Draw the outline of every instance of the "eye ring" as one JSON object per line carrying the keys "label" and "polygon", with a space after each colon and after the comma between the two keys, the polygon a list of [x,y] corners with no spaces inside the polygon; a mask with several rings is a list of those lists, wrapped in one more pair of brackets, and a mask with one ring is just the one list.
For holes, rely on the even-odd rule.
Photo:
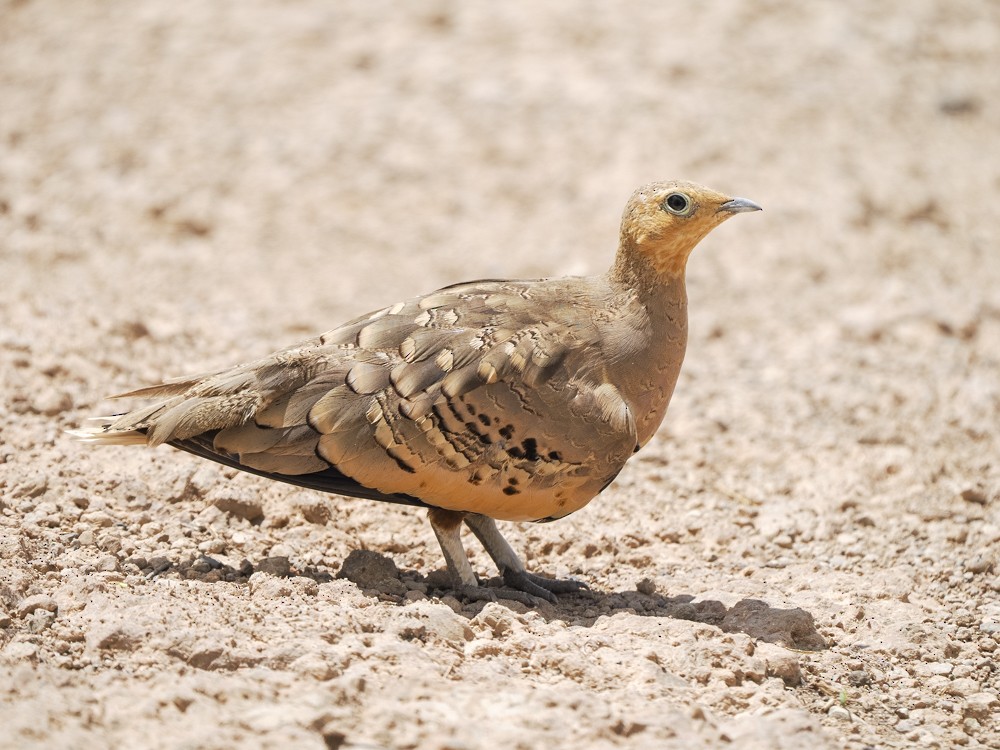
{"label": "eye ring", "polygon": [[680,216],[686,216],[690,214],[694,205],[690,198],[685,194],[680,192],[673,192],[666,197],[661,204],[664,211]]}

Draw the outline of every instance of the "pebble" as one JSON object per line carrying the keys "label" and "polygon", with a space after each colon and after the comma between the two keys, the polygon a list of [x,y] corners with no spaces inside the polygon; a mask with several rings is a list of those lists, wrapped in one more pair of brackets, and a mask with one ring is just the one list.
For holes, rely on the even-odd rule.
{"label": "pebble", "polygon": [[966,697],[974,694],[978,692],[980,688],[979,682],[975,680],[967,678],[958,678],[952,680],[947,687],[945,692],[951,695]]}
{"label": "pebble", "polygon": [[405,618],[412,623],[416,621],[429,633],[445,641],[457,644],[462,644],[473,639],[474,634],[467,619],[457,614],[447,606],[428,600],[420,600],[407,605],[404,611]]}
{"label": "pebble", "polygon": [[212,501],[215,507],[227,513],[252,522],[262,519],[264,515],[263,505],[256,497],[248,492],[238,494],[232,491],[222,492],[225,488],[220,488],[220,492],[213,492]]}
{"label": "pebble", "polygon": [[978,488],[969,488],[961,491],[961,497],[964,501],[982,505],[987,504],[988,498],[985,492]]}
{"label": "pebble", "polygon": [[988,718],[993,714],[993,710],[998,702],[998,697],[996,693],[988,692],[985,691],[967,696],[965,704],[963,708],[963,713],[966,717],[970,717],[982,720]]}
{"label": "pebble", "polygon": [[849,684],[857,687],[871,684],[871,678],[869,674],[863,670],[854,670],[849,673],[847,677]]}
{"label": "pebble", "polygon": [[3,654],[13,660],[25,660],[34,658],[37,653],[37,648],[34,644],[22,641],[10,643],[3,649]]}
{"label": "pebble", "polygon": [[27,597],[18,604],[16,612],[18,617],[22,618],[27,616],[40,609],[55,613],[58,609],[56,601],[50,596],[41,594],[31,596]]}
{"label": "pebble", "polygon": [[770,644],[759,643],[754,654],[765,661],[765,676],[779,678],[788,686],[796,686],[802,683],[802,674],[799,661],[795,654],[781,647]]}
{"label": "pebble", "polygon": [[118,564],[117,558],[113,555],[109,554],[101,557],[97,563],[97,571],[108,572],[117,570]]}
{"label": "pebble", "polygon": [[985,573],[992,569],[993,565],[993,561],[991,556],[980,554],[965,563],[966,570],[972,573],[977,574]]}
{"label": "pebble", "polygon": [[256,571],[265,573],[277,577],[286,577],[290,575],[291,568],[288,556],[273,556],[261,559],[254,567]]}
{"label": "pebble", "polygon": [[201,555],[191,564],[190,568],[193,572],[204,574],[216,568],[221,567],[221,563],[205,555]]}
{"label": "pebble", "polygon": [[991,621],[986,621],[980,624],[980,631],[991,634],[1000,633],[1000,623]]}
{"label": "pebble", "polygon": [[852,721],[852,716],[850,711],[841,705],[834,705],[829,708],[827,712],[829,716],[848,722]]}
{"label": "pebble", "polygon": [[636,590],[640,593],[646,595],[654,595],[657,591],[655,583],[651,579],[647,577],[636,583]]}
{"label": "pebble", "polygon": [[278,543],[271,547],[269,554],[270,557],[280,557],[291,558],[295,556],[295,552],[290,545],[283,543]]}
{"label": "pebble", "polygon": [[54,612],[42,609],[38,609],[26,618],[27,627],[29,632],[34,633],[40,633],[49,627],[55,621],[56,617]]}
{"label": "pebble", "polygon": [[108,527],[113,525],[114,519],[108,514],[103,511],[96,510],[81,514],[80,519],[82,522],[99,527]]}
{"label": "pebble", "polygon": [[372,589],[401,596],[405,595],[406,588],[399,579],[399,572],[395,563],[392,559],[370,550],[353,550],[344,561],[340,570],[337,574],[337,578],[350,580],[363,590]]}
{"label": "pebble", "polygon": [[93,546],[96,542],[94,531],[87,529],[78,535],[78,543],[82,546]]}
{"label": "pebble", "polygon": [[794,545],[794,540],[787,534],[783,533],[777,535],[772,541],[775,545],[784,549],[791,549]]}
{"label": "pebble", "polygon": [[328,523],[332,517],[332,511],[329,505],[325,500],[319,499],[310,499],[297,502],[297,507],[307,522],[314,524],[323,525]]}
{"label": "pebble", "polygon": [[199,551],[208,554],[217,554],[225,552],[225,542],[221,539],[209,539],[198,544]]}
{"label": "pebble", "polygon": [[953,665],[945,662],[932,662],[927,664],[925,668],[928,673],[935,675],[947,675],[951,673],[953,669]]}
{"label": "pebble", "polygon": [[48,480],[46,474],[39,472],[30,475],[13,488],[11,495],[16,498],[34,498],[38,497],[46,492],[48,488]]}
{"label": "pebble", "polygon": [[155,556],[148,561],[148,567],[151,569],[149,575],[151,576],[165,571],[171,567],[172,563],[166,556]]}

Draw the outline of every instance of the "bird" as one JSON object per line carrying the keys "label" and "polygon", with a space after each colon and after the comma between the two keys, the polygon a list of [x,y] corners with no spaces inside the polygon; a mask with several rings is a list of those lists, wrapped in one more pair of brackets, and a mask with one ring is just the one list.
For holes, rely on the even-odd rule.
{"label": "bird", "polygon": [[494,599],[496,594],[480,584],[460,538],[464,522],[496,564],[508,597],[532,603],[588,588],[583,582],[531,573],[499,531],[495,521],[550,522],[581,509],[612,483],[632,456],[649,442],[664,418],[684,360],[688,330],[685,269],[692,250],[713,229],[735,214],[762,210],[754,201],[720,193],[692,182],[671,179],[646,185],[633,192],[623,212],[617,251],[610,269],[601,275],[520,280],[487,279],[454,284],[359,316],[325,333],[262,358],[216,372],[172,379],[111,397],[153,399],[150,403],[70,432],[79,440],[99,445],[167,445],[244,472],[327,493],[426,508],[454,590],[470,599]]}

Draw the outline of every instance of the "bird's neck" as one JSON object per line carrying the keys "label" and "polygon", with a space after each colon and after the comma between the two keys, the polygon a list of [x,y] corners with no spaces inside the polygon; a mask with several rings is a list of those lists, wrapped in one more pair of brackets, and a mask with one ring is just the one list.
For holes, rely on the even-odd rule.
{"label": "bird's neck", "polygon": [[635,413],[640,446],[652,437],[664,417],[675,386],[685,354],[687,338],[687,298],[683,268],[676,274],[659,273],[641,256],[620,253],[608,276],[611,285],[617,294],[633,298],[637,308],[635,314],[645,322],[637,328],[646,332],[641,345],[631,354],[620,377],[620,385]]}
{"label": "bird's neck", "polygon": [[638,291],[641,295],[654,294],[661,288],[675,286],[678,282],[683,289],[687,260],[696,242],[692,243],[689,237],[682,235],[673,235],[669,237],[658,237],[642,236],[637,238],[623,235],[609,276],[613,282]]}

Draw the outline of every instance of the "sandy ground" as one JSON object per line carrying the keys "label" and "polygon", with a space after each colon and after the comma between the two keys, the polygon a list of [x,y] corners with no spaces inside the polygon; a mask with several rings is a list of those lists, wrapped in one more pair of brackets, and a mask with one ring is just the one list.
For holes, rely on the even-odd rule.
{"label": "sandy ground", "polygon": [[[1000,608],[1000,6],[989,1],[388,3],[7,0],[0,5],[0,742],[5,747],[781,748],[998,747]],[[220,469],[174,451],[79,446],[61,431],[115,408],[103,395],[256,357],[400,298],[463,279],[596,273],[610,264],[622,204],[639,183],[680,176],[759,201],[766,212],[732,220],[704,242],[690,262],[691,338],[686,365],[664,427],[607,492],[582,511],[553,525],[503,527],[535,570],[586,580],[593,592],[529,609],[514,602],[462,604],[441,588],[441,556],[422,512],[296,490]],[[485,554],[469,544],[477,571],[495,575]]]}

